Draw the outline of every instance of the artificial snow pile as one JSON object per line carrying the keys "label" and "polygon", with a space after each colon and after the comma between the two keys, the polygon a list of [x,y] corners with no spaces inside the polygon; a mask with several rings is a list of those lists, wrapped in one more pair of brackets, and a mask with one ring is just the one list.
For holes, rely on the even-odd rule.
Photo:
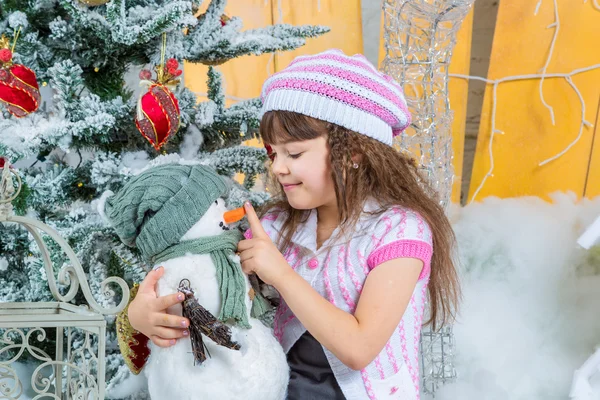
{"label": "artificial snow pile", "polygon": [[[459,249],[463,299],[460,315],[455,325],[456,353],[455,366],[459,375],[457,382],[443,386],[434,398],[444,400],[535,400],[568,399],[574,370],[578,369],[600,343],[600,260],[598,248],[588,251],[576,246],[577,238],[600,213],[600,198],[578,202],[574,195],[555,194],[552,205],[536,197],[505,199],[489,198],[480,203],[470,205],[458,211],[454,223]],[[596,390],[600,399],[600,386],[595,385]]]}

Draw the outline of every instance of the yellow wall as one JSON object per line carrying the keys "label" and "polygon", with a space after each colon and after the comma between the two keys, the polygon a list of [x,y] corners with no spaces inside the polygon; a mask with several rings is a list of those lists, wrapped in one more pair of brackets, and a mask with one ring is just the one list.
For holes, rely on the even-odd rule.
{"label": "yellow wall", "polygon": [[[552,125],[549,111],[542,103],[539,93],[539,79],[499,84],[498,88],[496,126],[505,135],[495,135],[493,141],[494,167],[493,176],[488,178],[476,200],[492,195],[502,197],[533,195],[548,198],[548,194],[557,191],[573,191],[578,195],[591,197],[600,194],[600,150],[598,144],[592,150],[594,127],[584,128],[582,137],[572,149],[560,158],[542,167],[538,166],[540,162],[558,153],[576,138],[579,130],[581,109],[578,97],[565,79],[546,79],[543,88],[546,102],[554,107],[556,126]],[[539,73],[546,60],[555,29],[547,27],[554,22],[553,1],[543,1],[537,16],[533,15],[538,0],[522,0],[518,2],[500,2],[488,76],[491,80],[514,75]],[[597,42],[600,37],[600,14],[589,1],[558,0],[560,28],[554,52],[547,73],[563,73],[600,63],[600,54],[597,50]],[[469,201],[490,167],[488,152],[490,137],[492,102],[492,85],[488,85],[485,95],[469,197]],[[600,100],[600,69],[573,76],[573,81],[579,88],[587,106],[586,119],[596,125]]]}
{"label": "yellow wall", "polygon": [[[577,96],[564,79],[547,79],[544,84],[545,99],[555,109],[556,125],[552,126],[549,112],[542,104],[539,94],[539,80],[502,83],[498,89],[496,125],[505,135],[496,135],[493,144],[495,166],[493,176],[488,178],[477,199],[492,195],[503,197],[538,195],[547,198],[550,192],[572,190],[579,196],[595,197],[600,194],[600,138],[594,143],[594,134],[600,132],[597,126],[600,107],[600,69],[573,76],[573,81],[579,87],[586,102],[586,119],[595,126],[584,128],[582,138],[565,156],[540,168],[538,163],[562,150],[578,135],[581,109]],[[333,47],[341,48],[348,54],[363,53],[360,0],[346,0],[344,8],[332,0],[319,1],[299,0],[281,1],[281,20],[277,0],[229,0],[225,14],[242,18],[246,30],[281,22],[293,24],[321,24],[331,27],[331,32],[315,39],[308,39],[308,44],[293,52],[283,52],[276,55],[248,56],[237,58],[219,67],[224,74],[225,88],[228,95],[246,98],[258,97],[263,82],[270,74],[283,68],[297,55],[314,53]],[[554,22],[553,1],[542,2],[538,15],[533,14],[539,0],[523,0],[518,2],[500,2],[488,77],[495,79],[512,75],[538,73],[545,62],[554,31],[549,25]],[[569,72],[574,69],[600,63],[600,55],[596,50],[596,38],[600,37],[600,14],[590,2],[559,0],[560,31],[548,72]],[[450,83],[450,101],[454,116],[452,128],[454,155],[455,183],[452,198],[454,202],[459,202],[462,171],[468,81],[453,78]],[[491,123],[492,86],[488,85],[485,96],[469,197],[470,199],[489,169],[488,149]],[[450,69],[452,73],[469,74],[473,11],[471,12],[460,30]],[[185,64],[185,84],[193,91],[206,92],[206,66]],[[380,61],[385,56],[381,38]]]}
{"label": "yellow wall", "polygon": [[[455,203],[460,202],[464,149],[465,130],[467,109],[468,81],[460,79],[451,79],[449,85],[450,105],[454,115],[452,126],[454,178],[451,201]],[[473,20],[473,8],[466,18],[457,35],[457,42],[453,54],[450,67],[450,73],[459,74],[469,74],[471,51],[471,44]],[[385,52],[383,34],[383,15],[382,17],[379,54],[379,63],[385,58]]]}
{"label": "yellow wall", "polygon": [[[331,28],[330,32],[320,37],[313,39],[309,39],[307,44],[294,51],[279,53],[276,58],[277,71],[284,68],[298,55],[317,53],[332,48],[339,48],[349,55],[363,52],[361,13],[361,0],[343,0],[343,6],[341,1],[329,0],[320,0],[320,11],[318,0],[282,0],[283,22],[295,25],[301,25],[306,24],[327,26]],[[279,23],[279,13],[277,9],[277,0],[271,0],[273,11],[274,23]]]}
{"label": "yellow wall", "polygon": [[[331,31],[319,37],[307,40],[307,44],[294,51],[277,53],[273,58],[271,54],[256,56],[245,56],[234,59],[218,67],[223,74],[227,95],[245,98],[258,97],[263,83],[269,75],[286,67],[292,59],[298,55],[316,53],[331,48],[339,48],[348,54],[363,53],[360,0],[345,0],[344,8],[335,0],[320,0],[320,9],[318,0],[289,0],[281,1],[282,21],[279,13],[277,0],[228,0],[225,12],[228,16],[240,17],[244,24],[243,30],[267,26],[275,23],[323,25],[330,27]],[[206,93],[206,66],[187,63],[185,67],[185,85],[191,90]]]}
{"label": "yellow wall", "polygon": [[[217,67],[223,74],[226,94],[243,98],[251,98],[259,95],[262,82],[268,77],[267,66],[269,66],[269,74],[273,73],[273,62],[269,63],[270,55],[266,54],[259,56],[250,55],[236,58]],[[243,30],[263,27],[272,24],[272,10],[270,4],[265,5],[265,0],[228,0],[225,12],[228,16],[236,16],[241,18],[244,25]],[[185,63],[185,84],[191,91],[206,93],[207,67],[201,64]],[[199,96],[200,101],[207,99]]]}

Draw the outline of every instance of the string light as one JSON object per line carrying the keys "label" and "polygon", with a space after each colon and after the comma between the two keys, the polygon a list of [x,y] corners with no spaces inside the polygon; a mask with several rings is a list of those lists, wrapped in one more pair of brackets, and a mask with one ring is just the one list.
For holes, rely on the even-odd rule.
{"label": "string light", "polygon": [[[598,3],[598,0],[593,0],[592,3],[595,8],[600,11],[600,3]],[[587,3],[587,0],[584,0],[584,3]]]}
{"label": "string light", "polygon": [[[492,92],[492,105],[491,128],[488,150],[490,161],[490,168],[475,191],[469,203],[473,202],[483,187],[488,177],[493,177],[494,164],[493,149],[494,135],[504,133],[496,128],[497,88],[501,83],[512,82],[522,80],[540,79],[539,91],[542,102],[548,109],[550,113],[552,124],[555,125],[554,112],[552,107],[546,103],[543,94],[543,84],[545,79],[561,78],[566,80],[578,97],[581,105],[581,120],[578,134],[576,138],[564,149],[555,155],[546,159],[538,164],[538,166],[543,166],[559,158],[566,153],[579,141],[583,134],[583,130],[584,126],[591,127],[593,126],[590,122],[585,120],[586,105],[583,97],[579,89],[572,80],[572,76],[582,73],[594,70],[600,68],[600,63],[586,67],[576,69],[568,73],[547,73],[546,71],[552,57],[558,34],[560,27],[560,17],[558,11],[557,0],[553,0],[555,21],[547,27],[550,28],[555,28],[548,55],[540,74],[529,74],[510,76],[494,80],[483,77],[459,74],[450,74],[450,77],[471,80],[476,80],[485,82],[493,85]],[[543,0],[539,0],[534,12],[536,16]],[[600,7],[597,2],[599,0],[593,0],[593,6],[600,11]],[[584,0],[584,4],[588,1]]]}

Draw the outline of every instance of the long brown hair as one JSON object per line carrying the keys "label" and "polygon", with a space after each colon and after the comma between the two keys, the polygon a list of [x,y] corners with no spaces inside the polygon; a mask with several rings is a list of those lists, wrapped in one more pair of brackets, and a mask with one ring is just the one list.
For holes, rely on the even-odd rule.
{"label": "long brown hair", "polygon": [[[439,201],[430,193],[434,193],[421,178],[414,161],[390,146],[337,125],[292,112],[284,111],[270,111],[263,116],[260,126],[260,134],[265,144],[276,144],[313,139],[323,136],[327,137],[340,222],[341,231],[351,231],[362,213],[365,202],[371,197],[377,199],[382,208],[375,213],[382,213],[394,206],[402,206],[417,212],[426,220],[432,231],[434,250],[431,263],[431,273],[428,287],[430,314],[426,324],[431,324],[434,330],[454,318],[460,295],[460,288],[454,260],[455,235]],[[280,248],[285,249],[290,245],[293,234],[306,216],[306,211],[293,209],[286,200],[281,186],[272,178],[270,188],[274,193],[273,199],[260,210],[261,216],[273,209],[285,211],[290,216],[283,224]],[[359,168],[353,168],[353,158],[359,160]]]}

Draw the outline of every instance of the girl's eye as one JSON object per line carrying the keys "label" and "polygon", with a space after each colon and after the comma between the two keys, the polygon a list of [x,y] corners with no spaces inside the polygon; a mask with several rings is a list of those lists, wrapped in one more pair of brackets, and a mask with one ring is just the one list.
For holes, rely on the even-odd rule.
{"label": "girl's eye", "polygon": [[295,159],[299,158],[302,154],[303,153],[300,153],[296,154],[289,154],[289,157],[293,159]]}

